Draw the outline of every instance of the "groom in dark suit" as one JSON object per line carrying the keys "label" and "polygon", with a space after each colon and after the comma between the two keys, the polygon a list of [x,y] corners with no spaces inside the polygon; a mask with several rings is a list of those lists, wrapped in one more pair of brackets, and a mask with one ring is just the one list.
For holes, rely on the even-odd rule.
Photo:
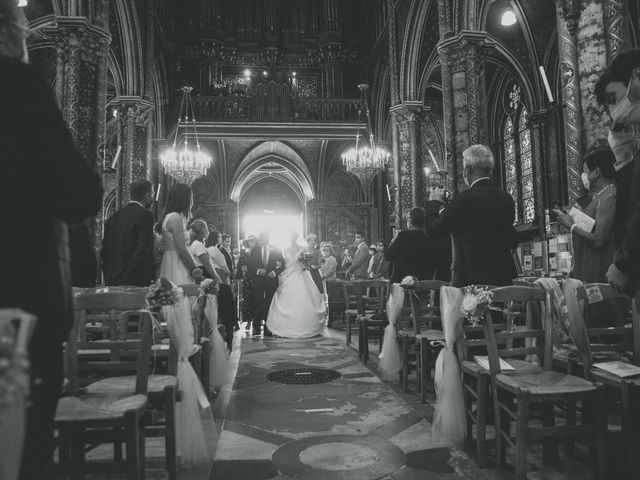
{"label": "groom in dark suit", "polygon": [[[272,298],[278,287],[278,277],[284,269],[284,258],[282,252],[276,247],[269,243],[270,238],[268,232],[264,231],[259,234],[259,243],[251,251],[247,263],[247,273],[251,278],[251,282],[253,293],[253,302],[254,312],[253,331],[254,335],[259,335],[261,322],[266,320]],[[264,336],[271,336],[271,332],[267,328],[265,322],[265,327]]]}
{"label": "groom in dark suit", "polygon": [[483,145],[474,145],[463,151],[463,178],[468,189],[454,196],[448,205],[444,207],[444,188],[433,187],[427,207],[427,223],[426,232],[429,237],[439,237],[451,234],[453,238],[453,271],[452,286],[459,287],[471,285],[489,285],[498,286],[511,285],[516,273],[511,252],[518,245],[514,225],[515,205],[512,197],[492,182],[494,159],[491,150]]}
{"label": "groom in dark suit", "polygon": [[153,229],[154,217],[149,209],[153,202],[153,184],[146,180],[139,180],[132,183],[130,187],[130,203],[111,216],[106,223],[102,249],[102,263],[105,285],[127,285],[148,286],[155,278],[155,266],[153,254],[153,246],[154,238]]}

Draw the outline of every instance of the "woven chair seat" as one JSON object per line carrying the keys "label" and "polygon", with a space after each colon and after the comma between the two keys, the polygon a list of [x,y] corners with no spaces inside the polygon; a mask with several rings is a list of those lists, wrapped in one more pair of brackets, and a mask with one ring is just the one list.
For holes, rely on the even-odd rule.
{"label": "woven chair seat", "polygon": [[415,336],[417,340],[425,338],[429,341],[445,341],[444,333],[440,330],[430,329],[431,330],[426,330]]}
{"label": "woven chair seat", "polygon": [[[537,371],[541,371],[540,367],[529,362],[516,359],[504,359],[504,361],[513,367],[514,371],[503,371],[503,374],[509,375],[510,373],[517,372]],[[474,361],[466,360],[462,362],[461,369],[464,373],[469,373],[476,376],[481,373],[489,373],[489,370],[483,368],[481,365]]]}
{"label": "woven chair seat", "polygon": [[55,417],[56,423],[90,423],[94,422],[99,423],[103,421],[112,421],[124,416],[127,411],[134,410],[140,410],[146,407],[147,403],[147,396],[139,394],[127,396],[98,394],[94,395],[89,394],[77,397],[73,396],[60,398]]}
{"label": "woven chair seat", "polygon": [[554,371],[534,371],[530,372],[520,372],[516,375],[500,374],[496,374],[496,384],[516,394],[520,390],[526,390],[532,395],[579,394],[595,390],[595,385],[591,382],[582,378]]}
{"label": "woven chair seat", "polygon": [[[88,394],[101,394],[112,393],[116,395],[125,395],[135,391],[136,377],[132,376],[122,376],[106,378],[93,383],[87,386],[86,390]],[[159,393],[163,392],[166,387],[172,386],[177,387],[178,382],[176,377],[172,375],[149,375],[147,386],[148,394]]]}

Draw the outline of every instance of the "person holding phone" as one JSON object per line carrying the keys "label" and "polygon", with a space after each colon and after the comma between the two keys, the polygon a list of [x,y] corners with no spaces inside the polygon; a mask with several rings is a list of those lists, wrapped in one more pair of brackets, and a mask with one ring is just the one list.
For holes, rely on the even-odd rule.
{"label": "person holding phone", "polygon": [[583,213],[596,220],[592,230],[588,232],[575,224],[574,219],[560,208],[554,208],[553,212],[557,214],[559,223],[571,231],[574,249],[573,253],[574,267],[572,276],[586,283],[606,282],[606,273],[615,253],[614,232],[614,221],[616,205],[616,189],[614,181],[615,172],[614,167],[615,157],[611,149],[607,148],[590,154],[584,159],[582,178],[584,186],[591,194],[591,202],[583,209]]}

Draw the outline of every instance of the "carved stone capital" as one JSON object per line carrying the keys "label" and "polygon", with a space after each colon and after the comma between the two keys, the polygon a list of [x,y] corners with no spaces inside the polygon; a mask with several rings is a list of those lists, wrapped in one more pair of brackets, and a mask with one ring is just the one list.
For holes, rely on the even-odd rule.
{"label": "carved stone capital", "polygon": [[137,96],[122,96],[111,101],[110,105],[118,108],[120,121],[125,125],[131,122],[137,125],[145,125],[152,117],[155,106],[152,102],[143,99]]}
{"label": "carved stone capital", "polygon": [[111,41],[111,37],[109,33],[101,28],[92,25],[89,20],[83,17],[58,17],[57,25],[51,32],[52,39],[54,38],[59,55],[65,60],[75,58],[97,64],[101,63],[108,54],[108,48]]}
{"label": "carved stone capital", "polygon": [[463,65],[469,62],[484,61],[487,49],[494,43],[487,35],[486,32],[467,31],[465,30],[452,37],[446,38],[440,41],[437,48],[441,58],[441,62],[448,66]]}
{"label": "carved stone capital", "polygon": [[562,15],[567,23],[567,27],[569,31],[572,35],[575,35],[582,10],[582,2],[579,0],[557,0]]}
{"label": "carved stone capital", "polygon": [[421,122],[425,119],[427,114],[431,110],[429,106],[425,106],[422,101],[406,101],[401,104],[391,107],[389,111],[390,113],[399,124],[410,122]]}

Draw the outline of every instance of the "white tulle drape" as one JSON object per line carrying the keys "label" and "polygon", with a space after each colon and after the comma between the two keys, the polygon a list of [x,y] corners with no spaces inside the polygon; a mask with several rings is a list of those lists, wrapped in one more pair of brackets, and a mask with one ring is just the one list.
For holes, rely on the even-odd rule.
{"label": "white tulle drape", "polygon": [[437,398],[434,413],[434,419],[432,427],[432,432],[435,438],[455,443],[461,443],[464,439],[466,426],[462,379],[458,361],[454,351],[454,347],[462,327],[460,311],[463,298],[462,291],[456,288],[444,286],[440,289],[441,311],[441,316],[445,341],[436,361],[434,382]]}
{"label": "white tulle drape", "polygon": [[228,353],[227,346],[218,329],[218,301],[216,296],[210,294],[206,296],[206,301],[204,309],[204,314],[209,328],[210,346],[210,383],[211,387],[218,388],[224,384],[227,378],[228,366]]}
{"label": "white tulle drape", "polygon": [[[12,348],[9,366],[0,377],[2,401],[0,408],[0,480],[14,480],[18,478],[22,455],[26,426],[27,397],[29,392],[29,375],[28,368],[27,347],[31,333],[36,321],[36,317],[18,309],[0,309],[0,337],[16,338]],[[14,332],[10,322],[17,319],[19,323],[17,336]]]}
{"label": "white tulle drape", "polygon": [[194,344],[194,333],[189,300],[183,297],[175,305],[162,307],[172,345],[176,350],[178,359],[177,374],[178,383],[182,398],[176,405],[176,429],[178,450],[182,460],[182,466],[187,468],[212,461],[210,451],[205,440],[205,426],[215,431],[210,410],[210,403],[200,381],[189,360],[196,348]]}
{"label": "white tulle drape", "polygon": [[405,290],[397,282],[391,285],[391,292],[387,304],[387,315],[389,323],[386,327],[384,333],[382,350],[379,356],[380,361],[379,366],[382,378],[389,381],[398,380],[398,373],[402,367],[403,363],[401,350],[396,340],[397,334],[397,328],[396,323],[400,316],[404,301]]}

